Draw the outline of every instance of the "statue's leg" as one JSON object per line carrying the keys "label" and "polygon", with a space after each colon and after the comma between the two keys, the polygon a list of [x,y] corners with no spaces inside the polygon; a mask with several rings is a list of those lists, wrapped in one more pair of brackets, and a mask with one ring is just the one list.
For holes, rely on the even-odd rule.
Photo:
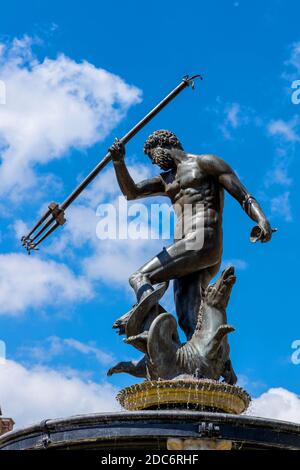
{"label": "statue's leg", "polygon": [[134,290],[136,295],[137,301],[138,302],[139,302],[153,290],[152,284],[148,276],[142,272],[143,267],[141,269],[131,275],[129,279],[129,282],[131,286]]}
{"label": "statue's leg", "polygon": [[216,265],[193,273],[174,280],[174,296],[176,311],[178,318],[179,325],[184,332],[188,340],[191,338],[195,330],[202,300],[204,293],[212,278],[215,276],[219,269],[221,263],[217,263]]}
{"label": "statue's leg", "polygon": [[[164,249],[156,256],[137,271],[130,276],[129,281],[136,294],[138,304],[140,305],[145,298],[151,298],[147,295],[154,291],[153,285],[188,276],[208,269],[208,273],[201,273],[201,279],[207,278],[206,285],[204,280],[205,287],[216,272],[214,266],[220,262],[220,255],[218,248],[218,244],[213,240],[206,242],[202,249],[198,251],[187,249],[187,236],[186,238],[175,242],[174,244]],[[133,309],[114,323],[113,327],[119,329],[121,334],[125,334],[125,326],[132,317]],[[186,334],[190,335],[193,330],[193,321],[187,323]],[[191,290],[195,290],[199,289],[199,281],[195,281]],[[148,315],[149,323],[152,317],[154,318],[158,312],[157,308],[153,315]],[[199,306],[195,307],[190,306],[190,312],[193,308],[198,313]],[[192,305],[194,295],[190,295],[190,299],[189,304]],[[184,318],[184,310],[182,307],[182,313],[181,317]],[[209,274],[212,267],[213,267],[213,274]],[[188,314],[192,319],[194,314]],[[137,313],[137,306],[133,310]]]}
{"label": "statue's leg", "polygon": [[134,273],[130,277],[129,281],[136,294],[138,302],[153,289],[153,285],[159,283],[168,281],[184,277],[214,266],[220,262],[221,255],[215,243],[206,243],[200,251],[188,250],[186,240],[183,239],[175,242],[173,245],[163,249],[160,253]]}

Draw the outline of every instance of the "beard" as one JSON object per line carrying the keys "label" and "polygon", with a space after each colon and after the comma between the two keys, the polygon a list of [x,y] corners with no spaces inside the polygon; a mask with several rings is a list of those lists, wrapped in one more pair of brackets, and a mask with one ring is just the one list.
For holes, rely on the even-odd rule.
{"label": "beard", "polygon": [[154,151],[151,156],[151,159],[153,164],[157,164],[162,170],[166,171],[174,168],[175,164],[173,159],[171,156],[169,151],[160,147],[159,147],[154,150]]}

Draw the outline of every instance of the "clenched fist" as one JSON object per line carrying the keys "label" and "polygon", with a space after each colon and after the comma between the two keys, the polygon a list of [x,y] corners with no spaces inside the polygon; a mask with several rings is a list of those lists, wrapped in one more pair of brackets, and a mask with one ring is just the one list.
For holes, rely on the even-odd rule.
{"label": "clenched fist", "polygon": [[123,161],[125,156],[125,147],[123,143],[118,139],[116,139],[114,143],[109,149],[109,151],[111,155],[113,161],[116,162]]}

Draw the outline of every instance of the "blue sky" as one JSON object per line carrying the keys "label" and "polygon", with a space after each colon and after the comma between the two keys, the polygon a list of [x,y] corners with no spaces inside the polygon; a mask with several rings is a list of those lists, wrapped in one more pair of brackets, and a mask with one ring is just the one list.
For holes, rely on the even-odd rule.
{"label": "blue sky", "polygon": [[[22,251],[18,237],[36,221],[46,204],[53,200],[62,201],[86,173],[98,162],[116,136],[121,136],[187,74],[200,73],[205,77],[194,92],[186,90],[142,131],[127,147],[127,162],[137,180],[156,171],[143,156],[142,146],[145,139],[154,129],[167,128],[178,134],[186,150],[196,153],[215,153],[229,162],[251,193],[257,197],[278,233],[268,245],[250,245],[249,238],[252,223],[234,200],[227,196],[224,217],[224,261],[236,265],[238,278],[228,310],[230,322],[237,330],[230,338],[232,360],[242,385],[258,400],[257,413],[300,421],[299,386],[300,365],[291,364],[292,342],[300,338],[300,327],[298,307],[299,207],[298,187],[300,126],[298,106],[292,103],[292,82],[300,77],[299,3],[295,0],[246,1],[222,0],[180,2],[162,1],[145,2],[47,1],[11,1],[0,8],[0,79],[6,83],[6,105],[0,105],[0,213],[1,217],[0,272],[0,337],[6,344],[8,362],[0,367],[0,402],[5,413],[16,417],[20,425],[37,419],[81,412],[114,409],[113,397],[117,389],[134,382],[134,378],[119,375],[106,380],[106,369],[116,361],[139,356],[110,329],[114,320],[129,309],[134,299],[127,282],[128,275],[155,254],[166,241],[102,242],[96,238],[96,208],[100,202],[114,202],[119,194],[111,167],[87,190],[67,214],[68,224],[29,259]],[[284,400],[289,400],[290,414],[278,414]],[[166,300],[168,308],[173,309],[170,293]],[[61,395],[65,397],[61,406],[56,403]]]}

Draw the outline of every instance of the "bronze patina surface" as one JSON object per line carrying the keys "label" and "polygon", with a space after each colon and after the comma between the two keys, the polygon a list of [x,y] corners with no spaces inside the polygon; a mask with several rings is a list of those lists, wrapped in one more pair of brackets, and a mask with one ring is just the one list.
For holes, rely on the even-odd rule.
{"label": "bronze patina surface", "polygon": [[[193,379],[223,380],[232,386],[238,381],[230,359],[230,352],[227,335],[235,329],[228,324],[226,310],[235,280],[234,267],[226,268],[213,284],[208,284],[220,269],[223,249],[222,220],[225,190],[237,200],[246,214],[257,223],[250,235],[251,242],[266,242],[271,240],[273,231],[259,203],[244,186],[228,163],[213,154],[196,154],[185,151],[180,141],[173,132],[166,130],[157,130],[150,135],[144,145],[144,151],[152,163],[160,167],[162,172],[150,179],[137,183],[132,179],[125,162],[125,146],[118,140],[110,149],[118,183],[123,194],[129,200],[155,196],[166,196],[170,201],[178,218],[173,243],[164,249],[130,276],[129,282],[135,293],[137,302],[130,311],[115,321],[113,327],[125,336],[125,341],[144,354],[139,361],[120,362],[108,371],[108,375],[123,372],[152,381],[158,380]],[[186,337],[185,344],[180,341],[175,317],[165,310],[160,303],[170,281],[174,281],[174,298],[178,322]],[[142,385],[150,391],[152,386]]]}

